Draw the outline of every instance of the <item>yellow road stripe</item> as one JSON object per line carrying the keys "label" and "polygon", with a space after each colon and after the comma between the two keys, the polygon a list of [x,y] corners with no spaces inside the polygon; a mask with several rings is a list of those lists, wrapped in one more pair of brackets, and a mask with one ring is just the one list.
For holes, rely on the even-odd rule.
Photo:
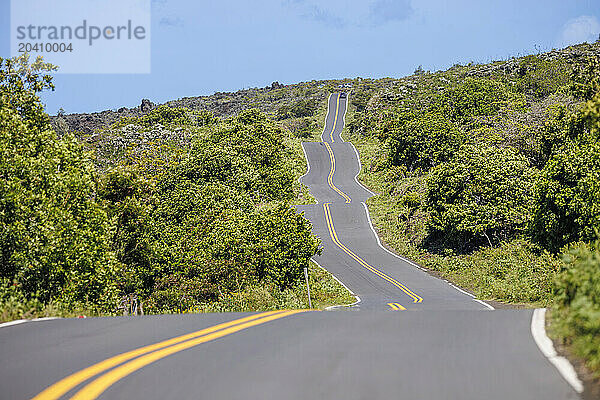
{"label": "yellow road stripe", "polygon": [[336,169],[335,158],[333,151],[329,143],[325,142],[324,141],[325,146],[329,152],[331,164],[331,168],[327,180],[330,187],[344,198],[346,203],[350,203],[351,202],[351,198],[346,194],[334,185],[333,180],[333,176],[335,172]]}
{"label": "yellow road stripe", "polygon": [[394,310],[406,310],[405,306],[404,308],[400,303],[387,303],[387,305],[391,307]]}
{"label": "yellow road stripe", "polygon": [[400,289],[410,297],[412,298],[414,303],[418,303],[422,302],[422,298],[414,293],[404,285],[398,281],[377,269],[367,263],[353,252],[346,247],[339,239],[335,231],[329,209],[327,209],[331,223],[331,228],[330,235],[333,231],[334,241],[339,247],[353,258],[358,262],[364,267],[387,281]]}
{"label": "yellow road stripe", "polygon": [[306,310],[293,310],[269,316],[232,327],[194,339],[189,340],[148,354],[126,363],[104,374],[87,385],[74,395],[70,400],[90,400],[95,399],[113,384],[130,374],[156,361],[173,354],[212,340],[237,332],[244,329],[288,316],[294,314],[308,311]]}
{"label": "yellow road stripe", "polygon": [[332,144],[334,141],[334,139],[333,134],[335,130],[337,123],[338,116],[339,110],[340,98],[340,94],[338,94],[337,100],[336,111],[335,115],[334,122],[332,129],[330,133],[330,137]]}
{"label": "yellow road stripe", "polygon": [[133,358],[176,344],[221,330],[235,325],[265,317],[279,314],[285,311],[271,311],[257,314],[220,324],[195,332],[143,347],[112,357],[86,368],[67,377],[54,384],[35,396],[32,400],[55,400],[59,398],[74,387],[90,378]]}
{"label": "yellow road stripe", "polygon": [[414,303],[418,303],[422,301],[422,298],[413,292],[404,285],[393,278],[373,267],[367,263],[365,261],[350,250],[340,241],[335,230],[329,208],[330,203],[326,203],[327,207],[326,208],[329,220],[328,222],[331,224],[330,234],[333,233],[334,242],[340,247],[348,254],[357,261],[363,266],[384,279],[391,283],[395,286],[399,288],[412,298]]}
{"label": "yellow road stripe", "polygon": [[423,299],[403,284],[367,263],[344,245],[337,236],[329,208],[329,203],[324,203],[325,215],[330,235],[335,244],[354,259],[361,265],[372,272],[384,279],[401,290],[406,294],[413,299],[413,303],[420,303]]}

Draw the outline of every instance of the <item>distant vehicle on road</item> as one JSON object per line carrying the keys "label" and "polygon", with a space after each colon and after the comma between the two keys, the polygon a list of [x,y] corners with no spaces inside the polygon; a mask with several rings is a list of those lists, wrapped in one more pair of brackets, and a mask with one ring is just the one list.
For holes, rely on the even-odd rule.
{"label": "distant vehicle on road", "polygon": [[340,98],[346,98],[347,96],[348,95],[344,92],[343,91],[340,95]]}

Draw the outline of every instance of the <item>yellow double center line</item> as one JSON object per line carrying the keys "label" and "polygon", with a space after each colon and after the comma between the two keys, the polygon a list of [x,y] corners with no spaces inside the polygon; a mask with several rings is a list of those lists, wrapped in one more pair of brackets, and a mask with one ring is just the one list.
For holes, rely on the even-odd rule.
{"label": "yellow double center line", "polygon": [[388,306],[394,310],[406,310],[405,306],[404,308],[400,303],[387,303]]}
{"label": "yellow double center line", "polygon": [[330,235],[334,243],[355,260],[362,266],[384,279],[401,290],[406,294],[413,299],[413,303],[421,303],[423,299],[403,284],[379,270],[369,264],[346,247],[339,239],[335,230],[329,207],[330,203],[323,203],[324,211],[327,224]]}
{"label": "yellow double center line", "polygon": [[217,325],[195,332],[174,338],[127,352],[107,359],[73,374],[52,385],[37,395],[31,400],[55,400],[85,381],[108,370],[110,370],[89,383],[76,393],[71,399],[80,400],[88,400],[97,398],[112,385],[130,374],[152,363],[170,355],[248,328],[291,315],[308,311],[306,310],[292,310],[288,311],[273,311],[253,315]]}
{"label": "yellow double center line", "polygon": [[331,164],[331,168],[327,180],[330,187],[344,198],[346,203],[351,203],[351,198],[346,194],[334,185],[333,181],[333,177],[336,169],[335,158],[333,151],[329,143],[325,142],[323,142],[329,153]]}
{"label": "yellow double center line", "polygon": [[334,138],[333,136],[337,123],[338,116],[339,112],[340,98],[340,94],[338,94],[337,101],[336,110],[334,119],[334,123],[332,129],[330,133],[330,139],[332,143],[334,142]]}

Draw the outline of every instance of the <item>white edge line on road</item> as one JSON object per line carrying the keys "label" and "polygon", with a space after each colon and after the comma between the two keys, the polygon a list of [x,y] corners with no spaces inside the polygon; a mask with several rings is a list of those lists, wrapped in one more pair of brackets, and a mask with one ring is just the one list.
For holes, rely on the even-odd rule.
{"label": "white edge line on road", "polygon": [[0,324],[0,328],[12,326],[28,322],[35,322],[59,319],[58,317],[41,317],[43,318],[25,319],[21,319],[7,322]]}
{"label": "white edge line on road", "polygon": [[346,99],[345,108],[343,116],[343,126],[341,131],[340,132],[339,137],[341,142],[345,142],[345,141],[342,136],[344,129],[346,129],[346,120],[345,120],[348,108],[349,100],[349,93],[347,93]]}
{"label": "white edge line on road", "polygon": [[369,226],[372,231],[374,235],[378,245],[385,251],[391,255],[406,262],[415,267],[421,270],[426,272],[426,269],[407,259],[392,252],[383,246],[378,235],[375,230],[371,220],[368,208],[365,202],[362,202],[363,207],[364,207],[368,222]]}
{"label": "white edge line on road", "polygon": [[[489,309],[491,310],[495,310],[495,308],[489,304],[479,299],[473,298],[474,301],[479,303],[485,306]],[[453,285],[452,285],[456,290],[457,288],[457,287]]]}
{"label": "white edge line on road", "polygon": [[29,322],[29,320],[25,319],[19,319],[21,320],[16,320],[7,322],[0,324],[0,328],[5,327],[11,326],[27,322]]}
{"label": "white edge line on road", "polygon": [[545,320],[546,308],[534,310],[531,322],[531,333],[538,347],[543,354],[555,367],[563,377],[573,388],[578,393],[582,393],[584,389],[583,383],[579,379],[575,370],[571,363],[564,357],[558,355],[556,352],[551,339],[547,336],[545,328]]}
{"label": "white edge line on road", "polygon": [[[368,207],[365,202],[362,202],[367,218],[369,225],[376,239],[378,245],[385,251],[391,255],[425,272],[429,272],[426,269],[422,267],[410,260],[406,258],[392,252],[383,246],[378,235],[375,230],[371,220],[369,212]],[[494,307],[488,304],[481,300],[475,298],[475,296],[463,290],[452,284],[446,280],[443,280],[447,283],[452,287],[458,291],[469,296],[475,301],[485,306],[491,310],[495,310]]]}
{"label": "white edge line on road", "polygon": [[477,297],[471,293],[468,292],[456,286],[447,280],[444,279],[444,281],[457,290],[464,294],[473,298],[474,299]]}
{"label": "white edge line on road", "polygon": [[336,305],[330,306],[325,308],[325,310],[332,310],[336,308],[345,307],[349,307],[354,306],[361,302],[361,298],[357,295],[349,288],[339,279],[332,273],[325,268],[320,265],[317,261],[312,258],[310,260],[315,263],[318,267],[324,270],[328,273],[339,283],[347,290],[349,291],[352,296],[356,298],[356,301],[353,303],[345,305]]}
{"label": "white edge line on road", "polygon": [[327,122],[329,114],[329,105],[331,98],[333,95],[333,93],[331,93],[327,100],[327,111],[325,120],[324,125],[323,131],[321,135],[321,142],[325,142],[324,137],[325,131],[327,127]]}
{"label": "white edge line on road", "polygon": [[358,161],[359,167],[359,169],[357,173],[354,177],[355,182],[361,187],[368,192],[374,196],[377,194],[372,191],[370,190],[360,182],[359,182],[357,178],[360,173],[362,169],[362,164],[360,160],[360,156],[357,149],[356,148],[353,143],[349,142],[347,143],[350,143],[354,150]]}
{"label": "white edge line on road", "polygon": [[377,194],[370,190],[360,182],[359,182],[357,178],[360,173],[362,169],[362,164],[360,160],[360,156],[357,149],[352,142],[345,140],[342,136],[342,134],[346,128],[346,122],[345,120],[348,108],[349,101],[350,97],[350,94],[348,94],[346,100],[346,106],[343,118],[344,124],[342,131],[340,134],[340,140],[344,142],[349,143],[352,147],[356,155],[357,160],[359,167],[357,174],[354,177],[355,182],[361,187],[373,196]]}
{"label": "white edge line on road", "polygon": [[489,309],[491,310],[495,310],[495,308],[489,304],[481,300],[477,299],[475,295],[466,291],[450,282],[446,280],[443,280],[446,282],[452,287],[462,293],[473,298],[473,300],[485,306]]}
{"label": "white edge line on road", "polygon": [[[303,142],[301,142],[301,147],[303,151],[304,155],[307,165],[307,169],[305,173],[306,174],[304,174],[298,178],[298,182],[302,185],[304,185],[301,180],[304,177],[309,173],[311,168],[309,160],[303,144]],[[315,200],[316,204],[320,204],[319,203],[316,197],[310,192],[310,188],[306,185],[305,185],[307,188],[309,193]]]}
{"label": "white edge line on road", "polygon": [[307,165],[307,169],[305,173],[301,176],[298,178],[298,182],[301,183],[301,179],[307,175],[310,171],[311,166],[310,165],[308,157],[303,144],[305,143],[301,142],[301,147],[305,157]]}

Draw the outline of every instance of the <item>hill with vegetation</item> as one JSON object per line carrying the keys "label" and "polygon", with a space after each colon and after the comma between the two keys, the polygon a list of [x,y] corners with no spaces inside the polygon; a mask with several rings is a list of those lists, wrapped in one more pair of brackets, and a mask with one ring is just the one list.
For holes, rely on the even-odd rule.
{"label": "hill with vegetation", "polygon": [[554,317],[550,330],[572,346],[577,355],[586,357],[589,366],[600,372],[600,260],[597,241],[600,228],[600,42],[482,65],[456,65],[446,71],[428,72],[420,70],[382,90],[369,81],[355,83],[346,138],[357,145],[364,168],[358,178],[379,194],[369,200],[368,205],[380,235],[390,247],[416,261],[433,273],[471,290],[480,298],[523,307],[550,306]]}
{"label": "hill with vegetation", "polygon": [[[0,306],[2,320],[47,315],[116,314],[123,299],[137,297],[146,313],[255,310],[308,307],[303,270],[308,267],[316,307],[353,301],[348,292],[327,273],[308,262],[319,250],[319,240],[310,232],[310,224],[290,206],[302,194],[297,181],[296,150],[286,140],[287,132],[257,109],[245,110],[229,118],[218,118],[207,112],[161,106],[137,117],[124,117],[99,134],[103,140],[89,142],[68,132],[56,135],[36,93],[53,87],[49,72],[53,67],[38,60],[30,66],[27,57],[0,60],[0,250],[1,264]],[[113,146],[117,143],[128,143],[125,147]]]}
{"label": "hill with vegetation", "polygon": [[[445,71],[430,72],[420,68],[405,78],[327,80],[265,87],[176,100],[158,106],[145,99],[139,107],[89,114],[45,115],[35,93],[51,86],[51,79],[41,73],[48,65],[3,60],[1,76],[1,210],[2,291],[3,318],[83,310],[100,313],[114,313],[114,305],[123,295],[138,294],[149,312],[267,309],[281,307],[307,307],[302,285],[302,270],[320,246],[306,221],[289,207],[314,201],[297,179],[307,168],[299,142],[319,140],[330,92],[350,91],[350,103],[343,137],[357,145],[363,166],[359,179],[377,194],[367,204],[385,244],[437,274],[501,306],[552,308],[551,332],[587,361],[590,368],[600,372],[600,253],[597,234],[600,229],[600,72],[598,64],[600,48],[599,42],[485,64],[455,65]],[[311,283],[322,305],[349,300],[348,295],[326,272],[311,266]],[[10,68],[19,68],[19,76],[5,73]]]}

